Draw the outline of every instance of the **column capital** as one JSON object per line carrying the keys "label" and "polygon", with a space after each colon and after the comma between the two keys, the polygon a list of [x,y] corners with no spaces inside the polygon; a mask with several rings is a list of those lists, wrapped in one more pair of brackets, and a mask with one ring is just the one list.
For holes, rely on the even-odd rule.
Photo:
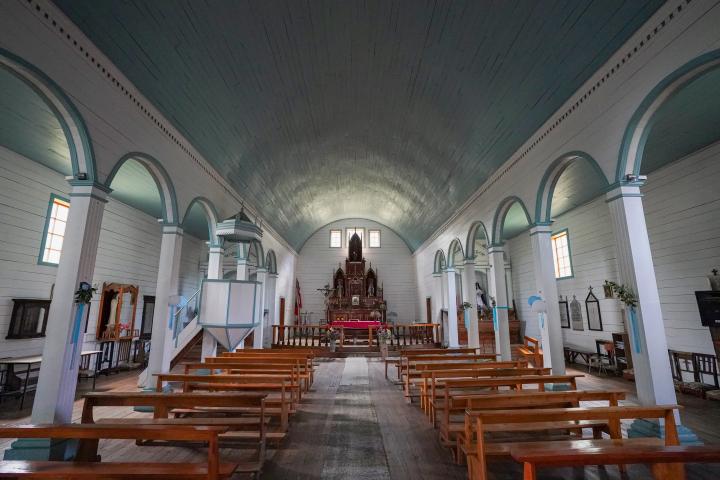
{"label": "column capital", "polygon": [[237,258],[237,265],[247,265],[248,263],[248,259],[246,258]]}
{"label": "column capital", "polygon": [[267,275],[269,279],[276,279],[280,276],[276,273],[270,273]]}
{"label": "column capital", "polygon": [[475,259],[473,258],[466,258],[464,261],[464,265],[472,265],[474,268],[475,264]]}
{"label": "column capital", "polygon": [[209,249],[209,253],[214,254],[220,254],[220,255],[224,254],[224,248],[221,246],[210,246]]}
{"label": "column capital", "polygon": [[216,242],[211,241],[207,242],[209,248],[211,249],[215,248],[216,249],[223,249],[224,251],[224,244],[225,242],[223,238],[221,238]]}
{"label": "column capital", "polygon": [[499,253],[503,253],[504,251],[503,244],[493,244],[488,247],[488,254]]}
{"label": "column capital", "polygon": [[550,225],[548,224],[537,224],[530,229],[530,236],[536,235],[543,234],[549,235],[552,234],[552,229]]}
{"label": "column capital", "polygon": [[107,197],[112,191],[111,189],[99,183],[93,182],[71,181],[69,182],[72,187],[70,195],[71,198],[78,197],[90,197],[102,202],[107,202]]}
{"label": "column capital", "polygon": [[456,271],[454,267],[448,267],[443,270],[444,273],[455,273],[455,271]]}
{"label": "column capital", "polygon": [[183,234],[183,229],[179,226],[178,225],[168,224],[162,223],[162,234],[165,235],[170,235],[170,234],[182,236]]}
{"label": "column capital", "polygon": [[621,198],[634,197],[642,197],[643,195],[640,190],[640,187],[645,183],[638,182],[631,184],[615,184],[617,185],[606,193],[606,204]]}
{"label": "column capital", "polygon": [[259,274],[266,274],[268,272],[266,268],[262,267],[258,267],[257,269],[256,267],[256,273]]}
{"label": "column capital", "polygon": [[435,278],[441,278],[442,276],[442,272],[433,272],[432,276]]}

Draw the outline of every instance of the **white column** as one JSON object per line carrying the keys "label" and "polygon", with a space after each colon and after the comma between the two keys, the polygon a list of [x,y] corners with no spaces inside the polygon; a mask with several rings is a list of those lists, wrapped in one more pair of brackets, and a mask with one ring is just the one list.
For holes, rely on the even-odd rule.
{"label": "white column", "polygon": [[272,334],[272,326],[276,325],[277,319],[276,310],[277,306],[276,295],[276,285],[278,274],[276,273],[267,273],[265,292],[266,290],[265,301],[265,305],[268,311],[268,315],[267,322],[264,329],[263,348],[271,348],[273,339]]}
{"label": "white column", "polygon": [[236,277],[237,280],[248,280],[249,274],[249,267],[248,262],[246,258],[238,258],[237,262]]}
{"label": "white column", "polygon": [[445,270],[445,275],[447,286],[447,295],[448,327],[447,337],[450,348],[455,348],[459,346],[458,335],[458,327],[456,287],[456,272],[454,268],[450,267]]}
{"label": "white column", "polygon": [[[530,231],[536,289],[547,305],[547,311],[544,315],[542,325],[539,325],[542,339],[543,361],[545,367],[551,367],[554,375],[565,375],[565,368],[562,333],[560,319],[559,303],[555,273],[551,238],[552,232],[551,227],[546,225],[534,226]],[[540,321],[536,317],[534,321]]]}
{"label": "white column", "polygon": [[[222,244],[210,244],[208,258],[208,279],[223,279],[223,271],[224,249]],[[203,362],[208,357],[213,357],[217,355],[217,340],[210,334],[203,334],[202,353],[201,358]]]}
{"label": "white column", "polygon": [[[431,296],[431,303],[432,313],[431,321],[442,326],[442,288],[443,284],[442,279],[443,273],[435,272],[432,274],[433,278],[433,288]],[[439,337],[434,340],[437,342],[442,343],[446,334],[442,329],[437,331]]]}
{"label": "white column", "polygon": [[78,306],[74,301],[74,293],[82,282],[92,283],[103,214],[108,189],[97,185],[74,185],[70,194],[71,204],[66,226],[62,252],[56,276],[54,293],[49,312],[41,367],[33,406],[31,423],[38,424],[71,422],[82,342],[80,329],[83,319],[78,314]]}
{"label": "white column", "polygon": [[258,318],[260,323],[254,330],[253,343],[253,348],[260,349],[258,348],[263,348],[264,328],[266,320],[264,317],[265,303],[266,290],[267,270],[264,268],[259,268],[255,271],[257,276],[256,281],[260,283],[259,290],[259,296],[256,307],[257,311],[256,318]]}
{"label": "white column", "polygon": [[635,326],[626,314],[627,329],[631,339],[631,345],[625,348],[632,348],[632,355],[638,399],[642,405],[673,404],[677,402],[670,368],[667,343],[651,250],[646,225],[641,193],[639,185],[618,187],[607,194],[607,200],[613,225],[617,247],[619,274],[618,283],[627,285],[634,293],[638,301]]}
{"label": "white column", "polygon": [[478,318],[475,294],[475,263],[474,258],[470,260],[466,260],[464,264],[463,279],[464,287],[463,292],[464,302],[470,303],[473,306],[469,309],[470,323],[468,331],[468,346],[474,348],[480,348]]}
{"label": "white column", "polygon": [[154,373],[165,373],[169,371],[173,348],[173,334],[175,309],[178,299],[180,261],[181,255],[183,231],[179,226],[165,225],[163,227],[156,290],[156,305],[154,310],[150,353],[148,367],[148,374],[144,387],[151,387],[155,384]]}
{"label": "white column", "polygon": [[493,313],[498,317],[494,320],[496,353],[500,353],[502,361],[507,361],[511,360],[511,352],[509,328],[508,313],[508,304],[504,260],[504,255],[502,246],[491,246],[488,250],[488,257],[491,266],[489,280],[491,290],[497,307],[504,307],[498,308]]}

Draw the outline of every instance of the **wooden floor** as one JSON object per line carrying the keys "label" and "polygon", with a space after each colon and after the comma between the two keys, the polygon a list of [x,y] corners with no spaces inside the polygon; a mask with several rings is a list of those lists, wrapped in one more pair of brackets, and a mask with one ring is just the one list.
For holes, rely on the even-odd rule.
{"label": "wooden floor", "polygon": [[[290,436],[278,451],[270,451],[262,479],[414,479],[466,479],[465,467],[454,465],[449,452],[439,444],[436,433],[415,405],[406,405],[398,385],[384,378],[384,364],[377,358],[352,357],[344,359],[320,360],[312,392],[305,396],[297,414],[292,418]],[[99,447],[104,460],[115,461],[131,459],[139,461],[203,461],[205,454],[201,449],[172,447],[137,447],[133,442],[105,441]],[[694,431],[707,443],[720,443],[720,403],[679,394],[679,402],[686,407],[682,415],[683,423]],[[614,466],[603,469],[588,467],[584,469],[559,469],[541,471],[540,479],[622,479]],[[620,388],[630,392],[628,403],[634,403],[633,383],[617,378],[587,376],[578,382],[581,389]],[[135,390],[137,372],[130,372],[99,380],[98,390]],[[490,464],[491,478],[501,480],[522,479],[520,466],[509,462]],[[29,408],[19,413],[10,401],[0,405],[0,419],[6,423],[28,423]],[[707,480],[720,478],[720,466],[692,466],[688,468],[688,479]],[[123,408],[104,408],[96,410],[97,417],[148,416]],[[652,477],[643,466],[629,468],[629,479],[647,479]],[[243,456],[246,452],[224,449],[221,455],[229,460]],[[75,403],[73,419],[79,421],[81,401]],[[0,449],[8,448],[10,441],[0,440]]]}

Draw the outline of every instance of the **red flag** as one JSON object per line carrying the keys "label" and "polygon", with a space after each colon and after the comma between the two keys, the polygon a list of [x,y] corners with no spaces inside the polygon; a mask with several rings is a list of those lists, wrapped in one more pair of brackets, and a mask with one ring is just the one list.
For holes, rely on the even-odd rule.
{"label": "red flag", "polygon": [[296,293],[294,311],[296,317],[299,317],[300,311],[302,308],[302,299],[300,289],[299,281],[296,279]]}

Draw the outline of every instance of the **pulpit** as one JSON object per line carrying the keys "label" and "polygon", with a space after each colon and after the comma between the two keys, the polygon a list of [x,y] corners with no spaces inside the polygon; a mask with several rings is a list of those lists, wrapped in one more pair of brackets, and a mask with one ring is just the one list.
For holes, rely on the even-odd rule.
{"label": "pulpit", "polygon": [[349,241],[348,256],[345,262],[345,269],[340,264],[333,274],[333,282],[327,298],[327,320],[330,325],[347,329],[367,329],[374,326],[379,326],[385,323],[386,303],[383,297],[383,288],[378,286],[378,278],[377,271],[372,268],[366,269],[366,261],[362,254],[362,241],[358,235],[354,234]]}

